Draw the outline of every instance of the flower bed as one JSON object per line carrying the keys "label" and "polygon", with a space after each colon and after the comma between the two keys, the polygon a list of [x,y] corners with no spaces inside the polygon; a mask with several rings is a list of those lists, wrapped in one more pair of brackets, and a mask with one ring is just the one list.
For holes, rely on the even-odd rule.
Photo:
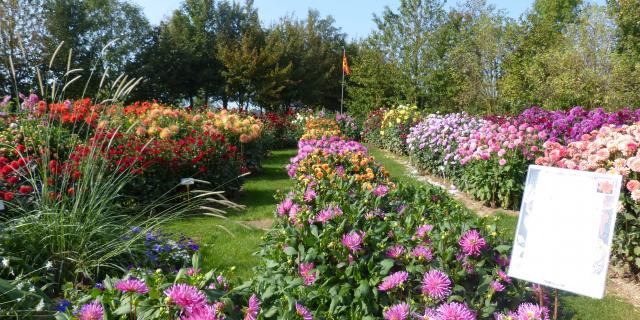
{"label": "flower bed", "polygon": [[[334,131],[330,125],[323,134],[314,129],[313,136],[322,135],[323,139],[301,140],[298,155],[290,160],[289,173],[297,185],[283,197],[277,208],[277,218],[259,254],[265,261],[259,268],[253,285],[265,306],[264,318],[313,318],[408,319],[412,315],[435,317],[439,319],[461,319],[492,318],[494,312],[515,309],[519,303],[529,297],[524,284],[508,278],[505,273],[510,246],[495,227],[467,211],[437,188],[406,188],[395,184],[388,176],[386,170],[367,154],[366,148],[356,142],[343,140],[339,137],[326,137],[326,133]],[[532,319],[543,319],[542,314]]]}
{"label": "flower bed", "polygon": [[[411,159],[418,168],[431,174],[443,176],[478,200],[490,206],[518,210],[528,166],[535,163],[572,169],[605,172],[624,175],[627,186],[623,198],[624,210],[618,221],[614,243],[614,259],[625,266],[627,271],[637,277],[640,272],[640,238],[635,236],[639,230],[638,216],[640,212],[636,204],[640,200],[639,179],[634,171],[638,141],[637,124],[630,125],[640,119],[640,111],[627,109],[609,113],[599,109],[587,111],[579,106],[567,111],[552,111],[539,108],[531,108],[516,116],[492,116],[481,118],[460,114],[430,115],[412,128],[405,142]],[[382,133],[386,127],[378,118],[388,112],[373,112],[365,126],[365,139],[379,139],[375,134],[375,126]]]}
{"label": "flower bed", "polygon": [[[92,105],[89,99],[48,104],[33,94],[21,104],[19,112],[4,118],[0,135],[0,141],[4,146],[0,150],[0,164],[2,171],[0,178],[0,194],[6,202],[16,201],[25,204],[35,186],[24,178],[26,169],[36,170],[49,177],[48,184],[54,197],[73,193],[73,181],[80,174],[76,167],[80,158],[88,156],[86,150],[97,144],[103,149],[99,156],[109,159],[113,173],[131,172],[136,175],[129,185],[127,195],[145,201],[159,197],[178,185],[181,178],[192,177],[210,183],[209,189],[221,190],[232,193],[240,188],[242,181],[239,177],[242,173],[259,170],[262,161],[274,143],[270,139],[278,133],[264,129],[263,121],[249,114],[224,111],[195,111],[171,107],[149,102],[137,102],[127,106]],[[279,129],[277,124],[270,123],[271,130]],[[62,182],[67,175],[73,177]]]}

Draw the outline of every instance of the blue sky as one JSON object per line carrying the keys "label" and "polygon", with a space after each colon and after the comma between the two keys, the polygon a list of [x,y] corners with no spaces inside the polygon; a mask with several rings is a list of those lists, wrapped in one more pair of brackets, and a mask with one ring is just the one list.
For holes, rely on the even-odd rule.
{"label": "blue sky", "polygon": [[[332,15],[336,22],[336,26],[341,27],[343,32],[347,33],[350,39],[354,39],[367,36],[375,27],[372,18],[374,13],[381,13],[385,6],[397,8],[400,0],[255,0],[255,5],[258,9],[263,23],[267,25],[278,20],[279,17],[289,14],[299,17],[304,17],[310,7],[320,11],[322,16]],[[158,24],[165,17],[180,6],[181,0],[131,0],[143,8],[145,13],[152,24]],[[517,18],[531,6],[534,0],[488,0],[488,2],[495,5],[497,9],[504,9],[510,17]],[[454,6],[458,0],[449,0],[446,6]],[[606,0],[595,0],[596,3],[604,4]]]}

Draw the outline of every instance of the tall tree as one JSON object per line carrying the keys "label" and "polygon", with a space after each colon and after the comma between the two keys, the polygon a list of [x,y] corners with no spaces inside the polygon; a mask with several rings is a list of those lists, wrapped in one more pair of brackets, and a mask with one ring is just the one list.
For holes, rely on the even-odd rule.
{"label": "tall tree", "polygon": [[534,88],[546,82],[548,72],[540,61],[541,56],[548,50],[558,45],[563,39],[563,32],[567,25],[575,22],[579,13],[579,7],[583,0],[536,0],[531,11],[526,14],[520,25],[511,24],[509,34],[516,38],[508,41],[514,46],[512,53],[506,58],[504,66],[505,74],[500,83],[503,93],[502,101],[510,111],[520,110],[534,104],[542,104],[541,97],[534,95]]}
{"label": "tall tree", "polygon": [[372,38],[388,60],[396,65],[405,76],[403,80],[407,82],[402,86],[403,94],[409,102],[424,105],[428,96],[436,94],[438,90],[431,85],[437,84],[440,68],[438,56],[442,54],[438,49],[434,31],[443,23],[445,16],[442,1],[434,0],[402,0],[397,12],[386,7],[381,16],[375,16],[374,20],[377,25],[378,30],[374,32]]}
{"label": "tall tree", "polygon": [[498,98],[499,94],[498,81],[503,76],[502,63],[509,50],[506,41],[506,25],[510,22],[504,12],[496,10],[494,6],[487,5],[486,0],[469,0],[463,4],[461,8],[451,10],[447,24],[443,27],[455,30],[456,41],[451,41],[452,45],[447,58],[452,66],[450,72],[454,74],[456,90],[453,103],[458,109],[474,113],[485,113],[492,114],[498,111]]}
{"label": "tall tree", "polygon": [[8,0],[0,2],[0,93],[13,95],[19,92],[26,92],[32,90],[37,86],[35,70],[43,64],[42,52],[44,48],[44,38],[47,33],[44,23],[42,7],[44,0]]}
{"label": "tall tree", "polygon": [[[92,95],[96,94],[97,84],[101,73],[107,72],[113,75],[117,75],[124,72],[126,65],[132,62],[139,54],[142,48],[140,44],[145,42],[150,34],[150,26],[141,8],[126,1],[118,0],[46,0],[44,7],[44,19],[48,33],[45,42],[46,59],[50,60],[59,44],[64,43],[62,50],[54,65],[55,77],[60,78],[67,70],[68,64],[72,68],[83,69],[80,73],[85,79],[68,88],[66,95],[71,96],[78,96],[83,93],[85,86],[89,91],[85,94]],[[87,84],[91,76],[93,82]]]}

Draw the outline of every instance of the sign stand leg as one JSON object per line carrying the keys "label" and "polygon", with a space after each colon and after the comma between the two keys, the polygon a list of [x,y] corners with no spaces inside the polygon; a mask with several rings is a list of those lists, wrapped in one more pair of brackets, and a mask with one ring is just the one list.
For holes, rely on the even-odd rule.
{"label": "sign stand leg", "polygon": [[544,290],[542,286],[540,286],[540,290],[538,294],[539,298],[539,303],[540,307],[544,307],[544,300],[543,298],[544,294],[543,290]]}
{"label": "sign stand leg", "polygon": [[555,289],[554,292],[554,309],[553,320],[557,320],[558,312],[558,289]]}
{"label": "sign stand leg", "polygon": [[187,195],[188,203],[190,206],[190,185],[185,186],[187,187]]}

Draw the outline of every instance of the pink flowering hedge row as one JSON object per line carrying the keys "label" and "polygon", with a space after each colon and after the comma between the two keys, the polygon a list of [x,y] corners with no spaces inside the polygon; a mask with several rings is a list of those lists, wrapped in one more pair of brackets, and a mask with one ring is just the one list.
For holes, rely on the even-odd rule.
{"label": "pink flowering hedge row", "polygon": [[[586,110],[578,106],[566,111],[554,111],[533,107],[515,116],[494,116],[481,118],[463,114],[435,114],[423,116],[421,121],[411,128],[405,140],[407,152],[414,164],[423,171],[449,179],[457,186],[479,200],[490,206],[518,210],[520,203],[523,185],[528,165],[532,164],[541,154],[542,145],[548,140],[565,144],[580,140],[582,136],[607,125],[619,126],[640,121],[640,111],[625,109],[614,112],[607,112],[601,109]],[[377,131],[394,134],[393,132],[385,129],[378,119],[380,112],[373,112],[363,133],[365,140],[389,150],[395,150],[386,146],[384,141],[390,139],[380,139],[374,127],[378,124]]]}
{"label": "pink flowering hedge row", "polygon": [[496,316],[506,320],[506,315],[533,314],[529,319],[547,319],[547,310],[531,304],[523,304],[518,311],[518,304],[532,298],[532,292],[525,284],[509,278],[505,273],[511,246],[495,226],[469,212],[437,188],[411,188],[398,185],[391,180],[383,167],[367,154],[366,148],[355,142],[324,137],[318,140],[300,141],[299,155],[292,159],[288,172],[297,183],[283,198],[277,209],[277,218],[259,253],[264,262],[258,267],[252,287],[262,301],[265,319],[457,319],[492,319]]}
{"label": "pink flowering hedge row", "polygon": [[[519,210],[528,166],[535,163],[572,169],[613,173],[624,175],[627,185],[623,193],[623,202],[614,240],[614,260],[626,267],[630,273],[636,276],[640,275],[640,211],[637,204],[640,199],[640,178],[635,170],[640,170],[638,147],[640,136],[637,123],[640,119],[640,110],[625,109],[614,112],[606,112],[601,109],[587,110],[577,107],[567,111],[552,111],[539,108],[531,108],[516,116],[497,116],[481,118],[463,114],[428,115],[412,128],[406,140],[408,153],[415,166],[428,173],[446,178],[477,200],[493,207]],[[376,123],[372,118],[367,132],[373,132],[372,125]]]}

